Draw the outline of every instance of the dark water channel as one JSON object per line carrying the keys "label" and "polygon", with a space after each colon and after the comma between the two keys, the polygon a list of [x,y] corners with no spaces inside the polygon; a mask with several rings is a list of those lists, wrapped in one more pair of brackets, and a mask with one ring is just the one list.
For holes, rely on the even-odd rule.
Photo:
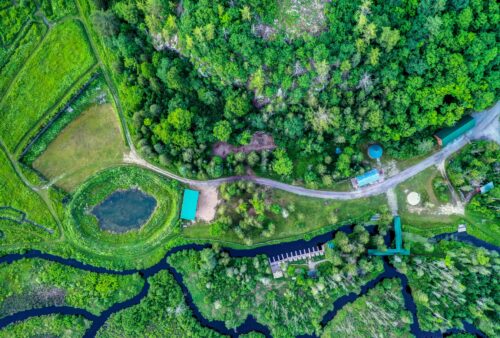
{"label": "dark water channel", "polygon": [[[84,337],[94,337],[112,314],[137,304],[147,295],[150,285],[146,279],[162,270],[169,271],[181,288],[187,304],[200,324],[221,334],[236,337],[242,334],[254,331],[262,333],[267,337],[271,337],[269,329],[256,321],[254,317],[249,316],[244,323],[234,330],[228,329],[222,321],[211,321],[203,317],[193,300],[180,274],[167,262],[167,258],[173,254],[183,250],[201,250],[211,245],[188,244],[176,247],[167,252],[164,258],[154,266],[141,270],[134,269],[117,271],[86,264],[73,259],[68,259],[36,251],[32,251],[22,254],[12,254],[0,257],[0,263],[11,263],[24,258],[40,258],[56,262],[76,268],[97,273],[106,273],[122,275],[128,275],[138,273],[145,279],[144,287],[138,295],[121,303],[115,304],[97,316],[90,313],[86,310],[64,306],[60,307],[48,307],[23,311],[0,319],[0,328],[15,322],[25,320],[31,317],[57,313],[72,315],[80,315],[93,322]],[[336,300],[332,310],[326,313],[321,322],[322,327],[326,325],[344,306],[355,301],[358,297],[363,296],[385,278],[400,278],[402,286],[401,291],[404,299],[405,307],[411,314],[413,318],[411,333],[417,337],[443,337],[454,333],[467,332],[480,337],[486,336],[471,324],[464,322],[464,330],[451,329],[443,333],[422,331],[418,321],[416,306],[412,296],[407,277],[398,271],[384,257],[384,271],[375,278],[362,286],[359,294],[351,293]],[[273,256],[285,252],[289,252],[303,248],[324,243],[331,239],[337,231],[352,232],[352,226],[345,226],[338,229],[316,237],[308,241],[304,240],[265,246],[252,249],[243,249],[222,248],[233,257],[252,257],[262,254]],[[469,242],[474,242],[474,237],[469,235],[455,238]],[[369,232],[375,231],[374,227],[368,227]],[[386,238],[386,243],[391,240],[389,234]],[[493,249],[499,251],[498,246]],[[313,336],[300,336],[304,337],[315,337]]]}
{"label": "dark water channel", "polygon": [[115,191],[99,204],[93,208],[92,213],[98,219],[101,229],[107,231],[115,233],[123,233],[131,230],[140,228],[149,218],[155,209],[157,200],[138,189],[131,189],[123,191]]}

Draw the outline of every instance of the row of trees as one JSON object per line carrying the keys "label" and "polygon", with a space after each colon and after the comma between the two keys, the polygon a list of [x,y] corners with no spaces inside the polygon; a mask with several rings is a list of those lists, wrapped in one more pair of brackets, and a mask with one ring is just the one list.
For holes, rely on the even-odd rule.
{"label": "row of trees", "polygon": [[[401,2],[341,1],[325,5],[327,28],[315,37],[307,36],[291,39],[273,23],[280,18],[279,6],[268,0],[245,0],[235,4],[222,1],[182,1],[150,0],[140,3],[122,0],[114,2],[107,12],[95,14],[95,22],[119,55],[115,68],[121,79],[120,89],[124,106],[133,117],[137,137],[142,151],[187,175],[203,177],[232,173],[233,167],[211,156],[211,145],[219,140],[243,145],[254,131],[261,130],[271,133],[282,151],[274,154],[293,160],[268,168],[278,175],[297,175],[293,159],[312,158],[309,181],[317,182],[341,179],[363,170],[357,150],[360,143],[375,140],[382,142],[391,155],[406,157],[429,151],[434,145],[428,136],[439,127],[452,124],[470,109],[482,110],[497,100],[493,68],[499,63],[495,55],[495,33],[498,4],[486,0]],[[267,38],[254,33],[258,25],[270,26],[276,33]],[[336,147],[353,150],[338,156],[333,152]]]}

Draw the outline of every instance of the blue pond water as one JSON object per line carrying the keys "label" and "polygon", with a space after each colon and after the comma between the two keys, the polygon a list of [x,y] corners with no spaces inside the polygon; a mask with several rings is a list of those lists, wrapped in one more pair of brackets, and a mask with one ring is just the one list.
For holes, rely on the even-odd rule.
{"label": "blue pond water", "polygon": [[152,197],[144,193],[138,189],[132,189],[123,191],[115,191],[102,202],[93,208],[92,212],[96,217],[102,230],[118,233],[122,233],[139,228],[147,221],[153,212],[156,206],[156,200]]}

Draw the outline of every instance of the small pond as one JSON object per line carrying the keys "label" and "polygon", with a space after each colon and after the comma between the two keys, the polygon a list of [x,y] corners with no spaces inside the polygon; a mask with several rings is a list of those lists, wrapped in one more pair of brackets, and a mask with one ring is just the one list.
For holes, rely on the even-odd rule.
{"label": "small pond", "polygon": [[155,209],[156,205],[156,201],[153,197],[148,195],[137,189],[132,189],[123,191],[116,191],[111,194],[102,202],[93,208],[92,213],[98,219],[100,228],[104,230],[116,233],[123,233],[131,230],[140,228],[149,218]]}

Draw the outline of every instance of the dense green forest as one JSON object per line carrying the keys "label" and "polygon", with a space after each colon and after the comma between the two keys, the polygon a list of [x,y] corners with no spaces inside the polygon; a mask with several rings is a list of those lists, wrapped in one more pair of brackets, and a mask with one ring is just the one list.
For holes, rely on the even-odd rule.
{"label": "dense green forest", "polygon": [[395,263],[399,270],[408,276],[414,299],[417,305],[419,321],[422,329],[427,331],[446,330],[453,327],[461,327],[463,320],[471,322],[480,330],[489,336],[494,337],[499,335],[498,316],[500,285],[498,281],[500,262],[498,253],[458,242],[442,241],[435,245],[421,255],[407,257],[400,263]]}
{"label": "dense green forest", "polygon": [[351,236],[339,231],[335,238],[335,248],[329,250],[325,260],[315,262],[314,275],[309,275],[309,268],[306,261],[283,265],[284,278],[274,279],[266,256],[239,258],[232,258],[226,253],[217,249],[206,249],[202,251],[187,250],[172,255],[168,260],[183,276],[185,282],[202,314],[209,319],[223,320],[230,327],[236,327],[245,321],[246,317],[251,314],[261,323],[269,327],[274,337],[288,337],[303,334],[319,333],[321,329],[320,322],[327,311],[332,309],[333,301],[351,292],[360,292],[360,286],[372,279],[383,270],[382,259],[366,256],[366,248],[372,239],[364,227],[358,226]]}
{"label": "dense green forest", "polygon": [[[467,206],[468,210],[476,211],[485,217],[492,220],[497,219],[500,223],[500,147],[496,142],[478,141],[472,143],[465,148],[456,156],[450,160],[448,167],[449,176],[452,183],[465,197],[470,202]],[[489,182],[493,182],[494,188],[490,191],[484,194],[476,194],[478,189]]]}
{"label": "dense green forest", "polygon": [[[286,1],[248,0],[235,2],[217,1],[181,1],[151,0],[140,2],[123,0],[110,2],[94,15],[94,23],[119,56],[113,67],[120,81],[119,88],[124,108],[130,116],[138,145],[143,153],[187,176],[212,177],[241,172],[245,163],[264,174],[297,177],[296,164],[310,159],[309,181],[335,181],[366,168],[359,146],[376,140],[386,146],[391,156],[408,157],[428,152],[434,146],[429,135],[441,126],[451,125],[470,110],[484,110],[498,99],[498,63],[495,33],[499,15],[499,4],[489,0],[359,1],[338,0],[315,6],[310,2],[300,2],[299,10]],[[224,159],[211,155],[213,143],[227,141],[233,145],[246,145],[255,131],[264,131],[272,135],[278,148],[272,152],[233,154]],[[293,10],[310,14],[304,18]],[[343,152],[336,155],[337,146]]]}
{"label": "dense green forest", "polygon": [[405,310],[403,298],[401,292],[401,283],[396,279],[385,279],[373,289],[372,289],[364,296],[359,298],[354,302],[347,305],[339,311],[332,321],[326,326],[322,338],[346,337],[411,337],[410,330],[410,325],[412,322],[411,314]]}
{"label": "dense green forest", "polygon": [[0,338],[23,337],[53,337],[76,338],[84,337],[85,332],[90,326],[91,322],[86,320],[82,317],[56,314],[57,315],[52,315],[33,317],[21,322],[17,322],[6,327],[0,330]]}

